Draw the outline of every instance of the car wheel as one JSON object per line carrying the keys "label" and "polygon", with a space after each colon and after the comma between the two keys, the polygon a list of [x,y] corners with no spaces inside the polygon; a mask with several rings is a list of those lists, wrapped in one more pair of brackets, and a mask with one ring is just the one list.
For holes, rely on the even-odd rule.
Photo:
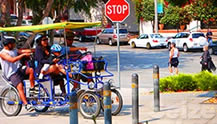
{"label": "car wheel", "polygon": [[99,38],[96,39],[96,44],[100,44],[101,42]]}
{"label": "car wheel", "polygon": [[213,51],[212,47],[211,49],[210,47],[208,50],[211,55],[214,54]]}
{"label": "car wheel", "polygon": [[151,49],[151,44],[149,43],[147,43],[146,46],[147,49]]}
{"label": "car wheel", "polygon": [[187,44],[184,44],[183,47],[183,51],[186,52],[188,51],[188,47]]}
{"label": "car wheel", "polygon": [[113,44],[112,40],[110,38],[108,42],[111,47]]}
{"label": "car wheel", "polygon": [[136,48],[136,46],[135,42],[132,42],[131,45],[132,48]]}

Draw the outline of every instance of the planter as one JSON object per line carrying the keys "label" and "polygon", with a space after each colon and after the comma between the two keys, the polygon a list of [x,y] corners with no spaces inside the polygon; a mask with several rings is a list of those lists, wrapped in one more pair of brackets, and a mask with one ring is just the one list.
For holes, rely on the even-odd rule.
{"label": "planter", "polygon": [[184,31],[185,27],[185,25],[180,25],[180,30],[183,31]]}
{"label": "planter", "polygon": [[164,24],[159,24],[159,29],[162,30],[163,30],[164,26]]}

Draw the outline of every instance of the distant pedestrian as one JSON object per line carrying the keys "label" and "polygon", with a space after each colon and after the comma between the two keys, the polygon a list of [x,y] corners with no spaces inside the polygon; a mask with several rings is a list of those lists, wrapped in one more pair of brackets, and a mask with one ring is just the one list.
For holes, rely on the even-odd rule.
{"label": "distant pedestrian", "polygon": [[176,47],[176,45],[173,41],[173,43],[171,43],[171,48],[169,56],[169,64],[168,62],[169,66],[169,71],[172,75],[173,73],[173,67],[174,67],[176,75],[177,73],[178,75],[178,66],[179,62],[178,57],[180,56],[179,51]]}
{"label": "distant pedestrian", "polygon": [[213,34],[211,30],[209,29],[211,28],[209,28],[206,34],[207,40],[209,44],[212,44],[212,36]]}
{"label": "distant pedestrian", "polygon": [[201,57],[200,63],[202,66],[201,71],[209,70],[207,71],[211,72],[211,70],[214,71],[216,70],[216,68],[213,62],[209,52],[208,50],[208,46],[204,46],[203,49],[204,52],[203,53]]}

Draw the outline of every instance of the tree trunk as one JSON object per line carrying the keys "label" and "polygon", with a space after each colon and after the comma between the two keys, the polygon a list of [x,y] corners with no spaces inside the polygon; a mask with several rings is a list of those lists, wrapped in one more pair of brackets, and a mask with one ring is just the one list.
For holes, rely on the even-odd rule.
{"label": "tree trunk", "polygon": [[31,48],[31,44],[33,44],[33,41],[35,37],[35,34],[32,34],[25,43],[23,47],[21,48],[29,48],[27,49]]}
{"label": "tree trunk", "polygon": [[[44,11],[44,13],[41,20],[39,24],[41,24],[44,18],[48,16],[49,16],[51,10],[54,0],[48,0],[46,7]],[[30,39],[29,37],[28,39],[24,45],[24,48],[29,48],[33,41],[35,36],[35,35],[34,33],[31,37],[30,35]]]}
{"label": "tree trunk", "polygon": [[51,10],[54,0],[48,0],[46,7],[44,11],[44,13],[42,17],[42,19],[39,24],[41,24],[43,19],[48,16],[49,16]]}
{"label": "tree trunk", "polygon": [[8,0],[0,0],[1,14],[2,14],[1,18],[2,24],[0,25],[5,26],[9,26],[10,24],[10,4]]}
{"label": "tree trunk", "polygon": [[23,18],[24,7],[25,5],[24,4],[24,0],[18,0],[18,17],[17,26],[21,26]]}

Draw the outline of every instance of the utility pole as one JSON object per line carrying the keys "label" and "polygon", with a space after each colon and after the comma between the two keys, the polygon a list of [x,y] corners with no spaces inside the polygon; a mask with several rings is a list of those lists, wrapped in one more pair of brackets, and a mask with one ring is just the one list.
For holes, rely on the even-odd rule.
{"label": "utility pole", "polygon": [[155,4],[155,23],[154,30],[155,28],[155,33],[158,33],[158,13],[157,8],[158,4],[157,6],[157,0],[154,0]]}

